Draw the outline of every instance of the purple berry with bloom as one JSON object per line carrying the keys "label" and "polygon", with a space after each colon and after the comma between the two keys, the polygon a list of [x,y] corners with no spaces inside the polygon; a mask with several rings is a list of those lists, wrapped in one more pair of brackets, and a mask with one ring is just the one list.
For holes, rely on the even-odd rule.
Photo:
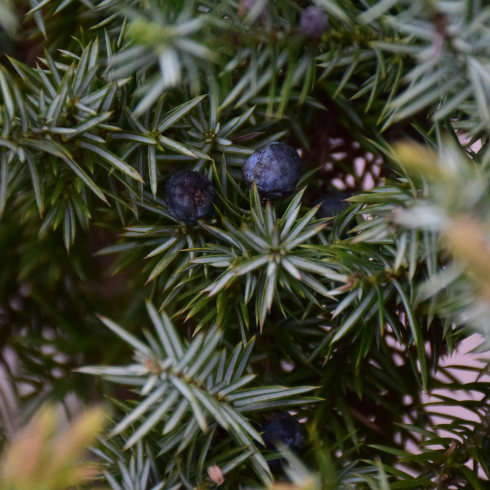
{"label": "purple berry with bloom", "polygon": [[302,32],[306,36],[310,38],[320,38],[326,29],[328,24],[328,18],[326,14],[323,10],[316,6],[310,6],[302,12],[299,23],[299,27]]}
{"label": "purple berry with bloom", "polygon": [[290,146],[279,142],[273,142],[254,152],[246,161],[242,169],[243,178],[250,186],[255,182],[261,195],[270,199],[284,196],[294,190],[298,182],[301,172],[301,163],[300,158],[296,150]]}

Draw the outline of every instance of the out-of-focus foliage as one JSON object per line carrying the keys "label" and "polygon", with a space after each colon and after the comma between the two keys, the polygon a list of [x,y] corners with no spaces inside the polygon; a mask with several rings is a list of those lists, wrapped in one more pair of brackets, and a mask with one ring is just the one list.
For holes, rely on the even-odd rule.
{"label": "out-of-focus foliage", "polygon": [[16,34],[18,27],[18,20],[17,15],[14,9],[14,1],[10,0],[2,0],[0,3],[0,23],[1,27],[9,36],[13,36]]}
{"label": "out-of-focus foliage", "polygon": [[394,151],[395,157],[417,185],[422,180],[426,189],[425,195],[411,208],[395,210],[393,222],[415,230],[435,230],[440,236],[439,246],[445,257],[445,266],[420,286],[415,300],[417,304],[432,302],[438,314],[447,321],[461,325],[470,325],[485,335],[489,330],[490,284],[490,272],[488,268],[490,249],[488,202],[489,195],[488,152],[486,147],[476,155],[467,155],[451,141],[446,141],[439,152],[412,144],[399,144]]}
{"label": "out-of-focus foliage", "polygon": [[26,428],[21,431],[2,454],[0,466],[0,487],[5,490],[64,490],[93,480],[98,473],[98,469],[94,462],[83,461],[87,448],[96,438],[103,428],[104,415],[100,409],[88,409],[60,432],[59,413],[52,407],[47,407],[40,410]]}

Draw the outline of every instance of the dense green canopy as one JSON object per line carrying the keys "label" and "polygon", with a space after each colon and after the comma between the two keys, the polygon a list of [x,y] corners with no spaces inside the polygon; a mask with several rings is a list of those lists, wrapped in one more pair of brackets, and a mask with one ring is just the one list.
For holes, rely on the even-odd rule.
{"label": "dense green canopy", "polygon": [[[288,478],[299,489],[489,488],[489,384],[483,367],[459,366],[456,373],[447,358],[470,335],[482,334],[483,353],[490,324],[490,2],[485,0],[0,0],[0,439],[8,456],[0,463],[0,485],[8,490],[61,490],[80,481],[55,458],[88,443],[100,416],[85,417],[37,462],[43,468],[33,486],[14,474],[15,434],[47,402],[64,407],[70,418],[83,407],[102,403],[110,420],[91,452],[103,468],[98,480],[85,483],[87,488],[111,487],[114,490],[226,489],[277,486]],[[283,154],[264,150],[253,164],[268,166],[261,182],[248,157],[276,140],[291,146]],[[30,430],[50,433],[53,414],[41,416]],[[268,428],[285,424],[275,450]],[[301,175],[297,182],[296,153],[301,157]],[[50,480],[49,474],[66,475],[66,480]],[[284,413],[301,422],[302,431]]]}

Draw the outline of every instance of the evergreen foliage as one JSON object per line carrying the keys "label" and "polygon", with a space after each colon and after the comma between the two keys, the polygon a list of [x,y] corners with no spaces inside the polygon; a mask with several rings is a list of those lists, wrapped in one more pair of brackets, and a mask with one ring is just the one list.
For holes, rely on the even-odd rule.
{"label": "evergreen foliage", "polygon": [[[0,481],[9,490],[55,490],[83,484],[89,489],[142,490],[273,488],[321,489],[488,488],[490,419],[487,369],[461,365],[476,381],[463,384],[443,360],[474,332],[487,335],[490,327],[490,149],[490,4],[484,0],[344,0],[183,0],[0,0],[0,393],[0,427],[4,452]],[[53,412],[48,410],[32,421],[30,438],[48,444],[33,460],[40,473],[22,481],[18,452],[25,440],[14,435],[47,401],[60,404],[72,416],[74,399],[83,406],[105,401],[111,421],[90,452],[101,471],[75,471],[76,458],[100,426],[100,412],[90,412],[52,445]],[[272,440],[264,429],[291,416],[303,426],[302,445]],[[282,147],[264,180],[242,169],[264,163],[267,150]],[[283,170],[297,165],[296,149],[302,160],[300,181]],[[289,180],[282,189],[270,187],[275,172]]]}

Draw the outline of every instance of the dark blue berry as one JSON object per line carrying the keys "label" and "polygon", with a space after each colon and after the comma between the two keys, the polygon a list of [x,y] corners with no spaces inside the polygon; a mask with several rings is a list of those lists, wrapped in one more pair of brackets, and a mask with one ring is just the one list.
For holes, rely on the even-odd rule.
{"label": "dark blue berry", "polygon": [[279,142],[273,142],[254,152],[245,162],[242,170],[243,178],[250,186],[255,181],[259,192],[265,197],[270,199],[284,196],[294,190],[301,174],[301,165],[300,158],[296,150],[290,146]]}
{"label": "dark blue berry", "polygon": [[277,451],[276,444],[279,441],[293,451],[297,452],[302,448],[304,439],[304,431],[302,426],[292,415],[283,412],[274,414],[274,417],[263,425],[261,429],[262,434],[262,438],[268,450]]}
{"label": "dark blue berry", "polygon": [[310,6],[302,12],[299,23],[299,27],[304,35],[310,38],[320,38],[326,29],[328,24],[328,18],[326,14],[323,10],[316,6]]}
{"label": "dark blue berry", "polygon": [[342,213],[346,209],[350,206],[350,203],[345,200],[352,196],[345,192],[334,192],[322,197],[322,198],[318,201],[322,203],[317,213],[317,218],[325,218],[334,217]]}
{"label": "dark blue berry", "polygon": [[180,221],[189,224],[194,224],[199,220],[208,219],[212,217],[214,210],[213,204],[215,196],[215,192],[212,184],[205,176],[195,171],[183,170],[173,175],[166,183],[166,194],[165,198],[166,204],[171,215]]}

